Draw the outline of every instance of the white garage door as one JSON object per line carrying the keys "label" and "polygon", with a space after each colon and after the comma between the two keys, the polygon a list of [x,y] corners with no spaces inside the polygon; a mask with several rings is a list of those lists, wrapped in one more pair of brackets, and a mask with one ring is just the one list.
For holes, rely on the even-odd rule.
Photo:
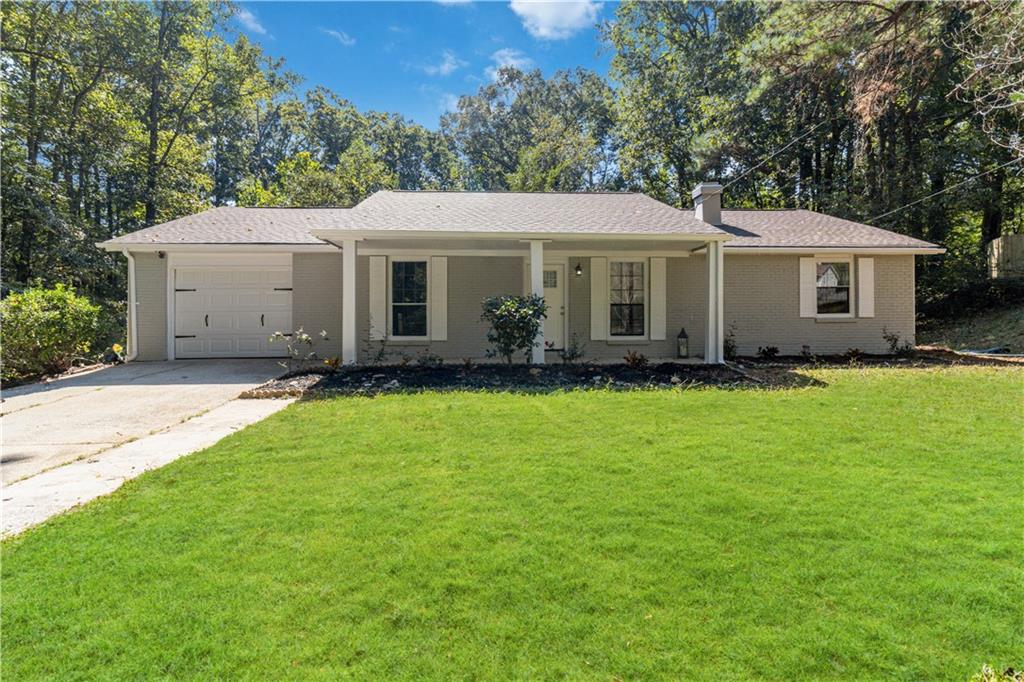
{"label": "white garage door", "polygon": [[178,267],[174,269],[175,325],[175,357],[182,358],[250,357],[278,357],[286,354],[283,341],[270,342],[269,338],[274,331],[292,332],[292,271],[290,267],[273,267]]}

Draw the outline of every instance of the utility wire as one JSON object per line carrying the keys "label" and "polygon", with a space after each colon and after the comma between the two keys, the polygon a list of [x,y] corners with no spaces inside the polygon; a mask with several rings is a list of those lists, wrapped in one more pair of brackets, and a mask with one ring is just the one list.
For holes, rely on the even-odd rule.
{"label": "utility wire", "polygon": [[750,173],[759,168],[776,156],[803,139],[809,136],[826,123],[830,122],[833,119],[827,119],[818,123],[805,133],[799,136],[774,152],[759,163],[745,171],[724,185],[719,192],[723,191]]}
{"label": "utility wire", "polygon": [[955,185],[938,191],[917,200],[869,219],[865,222],[872,223],[879,219],[900,211],[939,195],[962,186],[972,181],[1015,163],[1019,163],[1020,159],[1013,159],[1008,162],[967,179]]}

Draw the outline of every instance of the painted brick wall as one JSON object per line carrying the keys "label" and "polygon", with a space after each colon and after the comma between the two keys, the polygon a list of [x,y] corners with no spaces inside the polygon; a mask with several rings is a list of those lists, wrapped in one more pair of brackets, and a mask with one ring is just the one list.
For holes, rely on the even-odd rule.
{"label": "painted brick wall", "polygon": [[[519,257],[497,257],[453,256],[448,258],[448,340],[425,343],[385,343],[392,354],[388,362],[397,362],[403,354],[414,359],[424,353],[436,354],[446,360],[456,361],[466,357],[481,360],[486,359],[488,325],[480,320],[482,299],[489,296],[513,294],[521,294],[523,290],[523,259]],[[362,363],[377,347],[377,342],[369,343],[369,257],[358,257],[357,262],[357,306],[359,357]]]}
{"label": "painted brick wall", "polygon": [[[340,357],[342,337],[342,253],[297,253],[292,255],[293,269],[293,325],[295,329],[301,327],[315,339],[314,348],[320,358]],[[327,331],[328,338],[325,342],[318,336],[321,330]]]}
{"label": "painted brick wall", "polygon": [[872,256],[875,260],[875,317],[831,320],[801,318],[799,314],[799,255],[756,255],[726,254],[724,272],[726,332],[733,329],[738,351],[742,355],[754,355],[760,346],[777,346],[783,355],[799,354],[805,344],[815,354],[841,354],[853,347],[872,354],[888,352],[888,346],[882,337],[883,329],[898,332],[902,338],[913,342],[915,329],[914,255]]}

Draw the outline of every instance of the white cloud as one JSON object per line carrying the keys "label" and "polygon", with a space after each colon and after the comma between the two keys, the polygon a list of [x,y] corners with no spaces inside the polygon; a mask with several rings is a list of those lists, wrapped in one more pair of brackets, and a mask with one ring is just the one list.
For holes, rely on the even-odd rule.
{"label": "white cloud", "polygon": [[242,25],[247,30],[257,34],[263,35],[267,34],[267,30],[260,22],[253,12],[241,6],[237,11],[236,16],[238,20]]}
{"label": "white cloud", "polygon": [[440,104],[443,112],[451,112],[458,110],[459,96],[451,93],[442,93]]}
{"label": "white cloud", "polygon": [[321,29],[321,31],[335,39],[344,46],[349,47],[356,44],[356,40],[343,31],[331,29]]}
{"label": "white cloud", "polygon": [[510,7],[518,15],[527,31],[536,38],[547,40],[558,40],[568,38],[577,32],[595,24],[601,3],[590,0],[582,0],[575,2],[535,0],[511,0]]}
{"label": "white cloud", "polygon": [[436,64],[429,64],[422,67],[424,71],[429,75],[436,75],[445,76],[449,75],[459,68],[466,66],[467,62],[458,58],[452,51],[447,49],[443,51],[441,61]]}
{"label": "white cloud", "polygon": [[512,48],[503,48],[491,54],[491,59],[495,64],[486,68],[485,72],[491,80],[496,80],[499,69],[503,66],[511,66],[523,70],[530,69],[533,65],[533,61],[520,51]]}

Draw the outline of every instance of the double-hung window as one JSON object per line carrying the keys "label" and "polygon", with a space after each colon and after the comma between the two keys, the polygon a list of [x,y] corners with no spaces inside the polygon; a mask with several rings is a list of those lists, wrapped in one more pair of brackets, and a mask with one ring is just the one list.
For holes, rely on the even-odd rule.
{"label": "double-hung window", "polygon": [[818,315],[825,316],[846,316],[852,314],[851,301],[851,262],[847,260],[820,260],[815,262],[816,282],[816,310]]}
{"label": "double-hung window", "polygon": [[398,260],[391,262],[391,336],[397,338],[426,338],[428,334],[427,324],[428,316],[428,264],[426,260]]}
{"label": "double-hung window", "polygon": [[610,335],[614,337],[642,337],[645,333],[645,263],[641,261],[610,261],[609,268]]}

